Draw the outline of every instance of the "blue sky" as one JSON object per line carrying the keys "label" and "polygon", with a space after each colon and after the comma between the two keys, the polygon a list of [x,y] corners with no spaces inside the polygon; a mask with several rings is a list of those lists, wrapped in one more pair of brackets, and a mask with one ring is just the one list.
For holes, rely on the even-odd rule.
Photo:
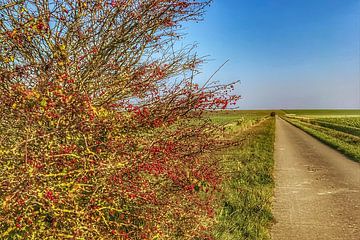
{"label": "blue sky", "polygon": [[208,77],[224,62],[229,59],[229,63],[216,75],[215,79],[225,83],[240,79],[241,83],[236,87],[236,92],[242,96],[238,106],[242,109],[317,108],[360,108],[360,0],[215,0],[211,7],[207,10],[204,21],[197,24],[193,23],[185,25],[185,30],[188,34],[184,42],[198,42],[198,55],[208,55],[209,62],[202,67],[202,74],[198,76],[200,82]]}

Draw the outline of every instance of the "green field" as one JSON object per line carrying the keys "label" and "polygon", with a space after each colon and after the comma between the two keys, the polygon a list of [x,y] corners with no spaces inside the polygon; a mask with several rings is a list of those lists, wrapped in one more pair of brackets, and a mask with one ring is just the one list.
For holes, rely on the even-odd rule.
{"label": "green field", "polygon": [[228,130],[235,131],[243,130],[254,125],[258,123],[266,118],[270,117],[271,112],[275,112],[279,113],[282,111],[266,110],[227,110],[223,111],[216,111],[206,112],[206,116],[214,123],[225,126]]}
{"label": "green field", "polygon": [[261,119],[261,118],[266,116],[270,116],[271,110],[226,110],[224,111],[211,111],[206,113],[206,117],[207,115],[213,122],[222,124],[233,123],[234,123],[242,119],[246,120],[244,121],[251,120],[256,120]]}
{"label": "green field", "polygon": [[354,160],[360,162],[360,110],[284,110],[285,114],[283,118],[298,127],[322,141],[338,150]]}
{"label": "green field", "polygon": [[281,110],[287,114],[292,114],[304,116],[321,116],[321,115],[326,117],[337,116],[359,116],[360,114],[360,110],[358,109],[311,109],[299,109],[295,110]]}
{"label": "green field", "polygon": [[270,239],[268,231],[272,221],[271,206],[271,201],[274,184],[272,176],[273,164],[273,151],[275,120],[273,117],[269,117],[271,111],[226,111],[221,112],[211,113],[211,119],[217,123],[235,127],[230,128],[232,139],[236,145],[217,153],[222,166],[223,182],[219,194],[219,203],[216,214],[216,221],[214,232],[215,239],[223,240],[242,239]]}
{"label": "green field", "polygon": [[312,121],[319,123],[320,124],[322,123],[333,124],[333,126],[343,126],[353,128],[360,128],[360,117],[359,117],[353,116],[355,117],[335,117],[321,118],[317,118]]}

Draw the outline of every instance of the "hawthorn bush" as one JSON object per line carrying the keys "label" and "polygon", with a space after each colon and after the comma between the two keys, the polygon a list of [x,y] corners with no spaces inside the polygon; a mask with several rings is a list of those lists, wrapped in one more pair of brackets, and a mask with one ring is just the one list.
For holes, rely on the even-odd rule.
{"label": "hawthorn bush", "polygon": [[178,0],[93,0],[83,1],[49,0],[1,1],[0,5],[0,235],[2,239],[196,239],[212,238],[207,233],[212,221],[214,202],[214,193],[220,181],[217,162],[207,154],[223,144],[218,138],[221,130],[203,119],[201,113],[206,109],[225,108],[239,97],[227,94],[232,85],[207,84],[201,87],[192,82],[201,61],[190,47],[179,48],[175,43],[181,39],[181,22],[200,20],[208,1]]}

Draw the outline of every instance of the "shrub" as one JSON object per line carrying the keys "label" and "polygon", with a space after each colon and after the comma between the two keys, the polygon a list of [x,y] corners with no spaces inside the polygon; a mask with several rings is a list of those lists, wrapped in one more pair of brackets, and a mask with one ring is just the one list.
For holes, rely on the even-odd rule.
{"label": "shrub", "polygon": [[55,0],[47,1],[29,1],[7,1],[0,9],[0,224],[1,238],[14,239],[34,238],[44,239],[50,236],[55,239],[188,239],[204,237],[213,217],[214,192],[220,180],[216,162],[205,154],[222,145],[217,137],[220,133],[219,129],[202,119],[201,114],[204,109],[225,108],[238,98],[226,94],[232,85],[226,86],[208,85],[201,87],[192,82],[197,68],[202,61],[192,51],[192,47],[179,49],[174,45],[179,36],[180,23],[185,21],[200,20],[207,1],[178,0],[144,0],[126,1],[122,0],[72,1]]}

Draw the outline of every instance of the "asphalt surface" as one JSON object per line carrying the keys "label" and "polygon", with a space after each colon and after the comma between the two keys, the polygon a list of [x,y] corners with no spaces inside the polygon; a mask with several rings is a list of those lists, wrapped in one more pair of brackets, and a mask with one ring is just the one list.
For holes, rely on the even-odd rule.
{"label": "asphalt surface", "polygon": [[301,130],[277,117],[276,124],[275,157],[275,198],[273,202],[273,211],[276,222],[272,228],[271,233],[273,240],[313,240],[331,240],[336,239],[353,240],[360,240],[360,164],[350,160],[338,152],[320,142]]}

